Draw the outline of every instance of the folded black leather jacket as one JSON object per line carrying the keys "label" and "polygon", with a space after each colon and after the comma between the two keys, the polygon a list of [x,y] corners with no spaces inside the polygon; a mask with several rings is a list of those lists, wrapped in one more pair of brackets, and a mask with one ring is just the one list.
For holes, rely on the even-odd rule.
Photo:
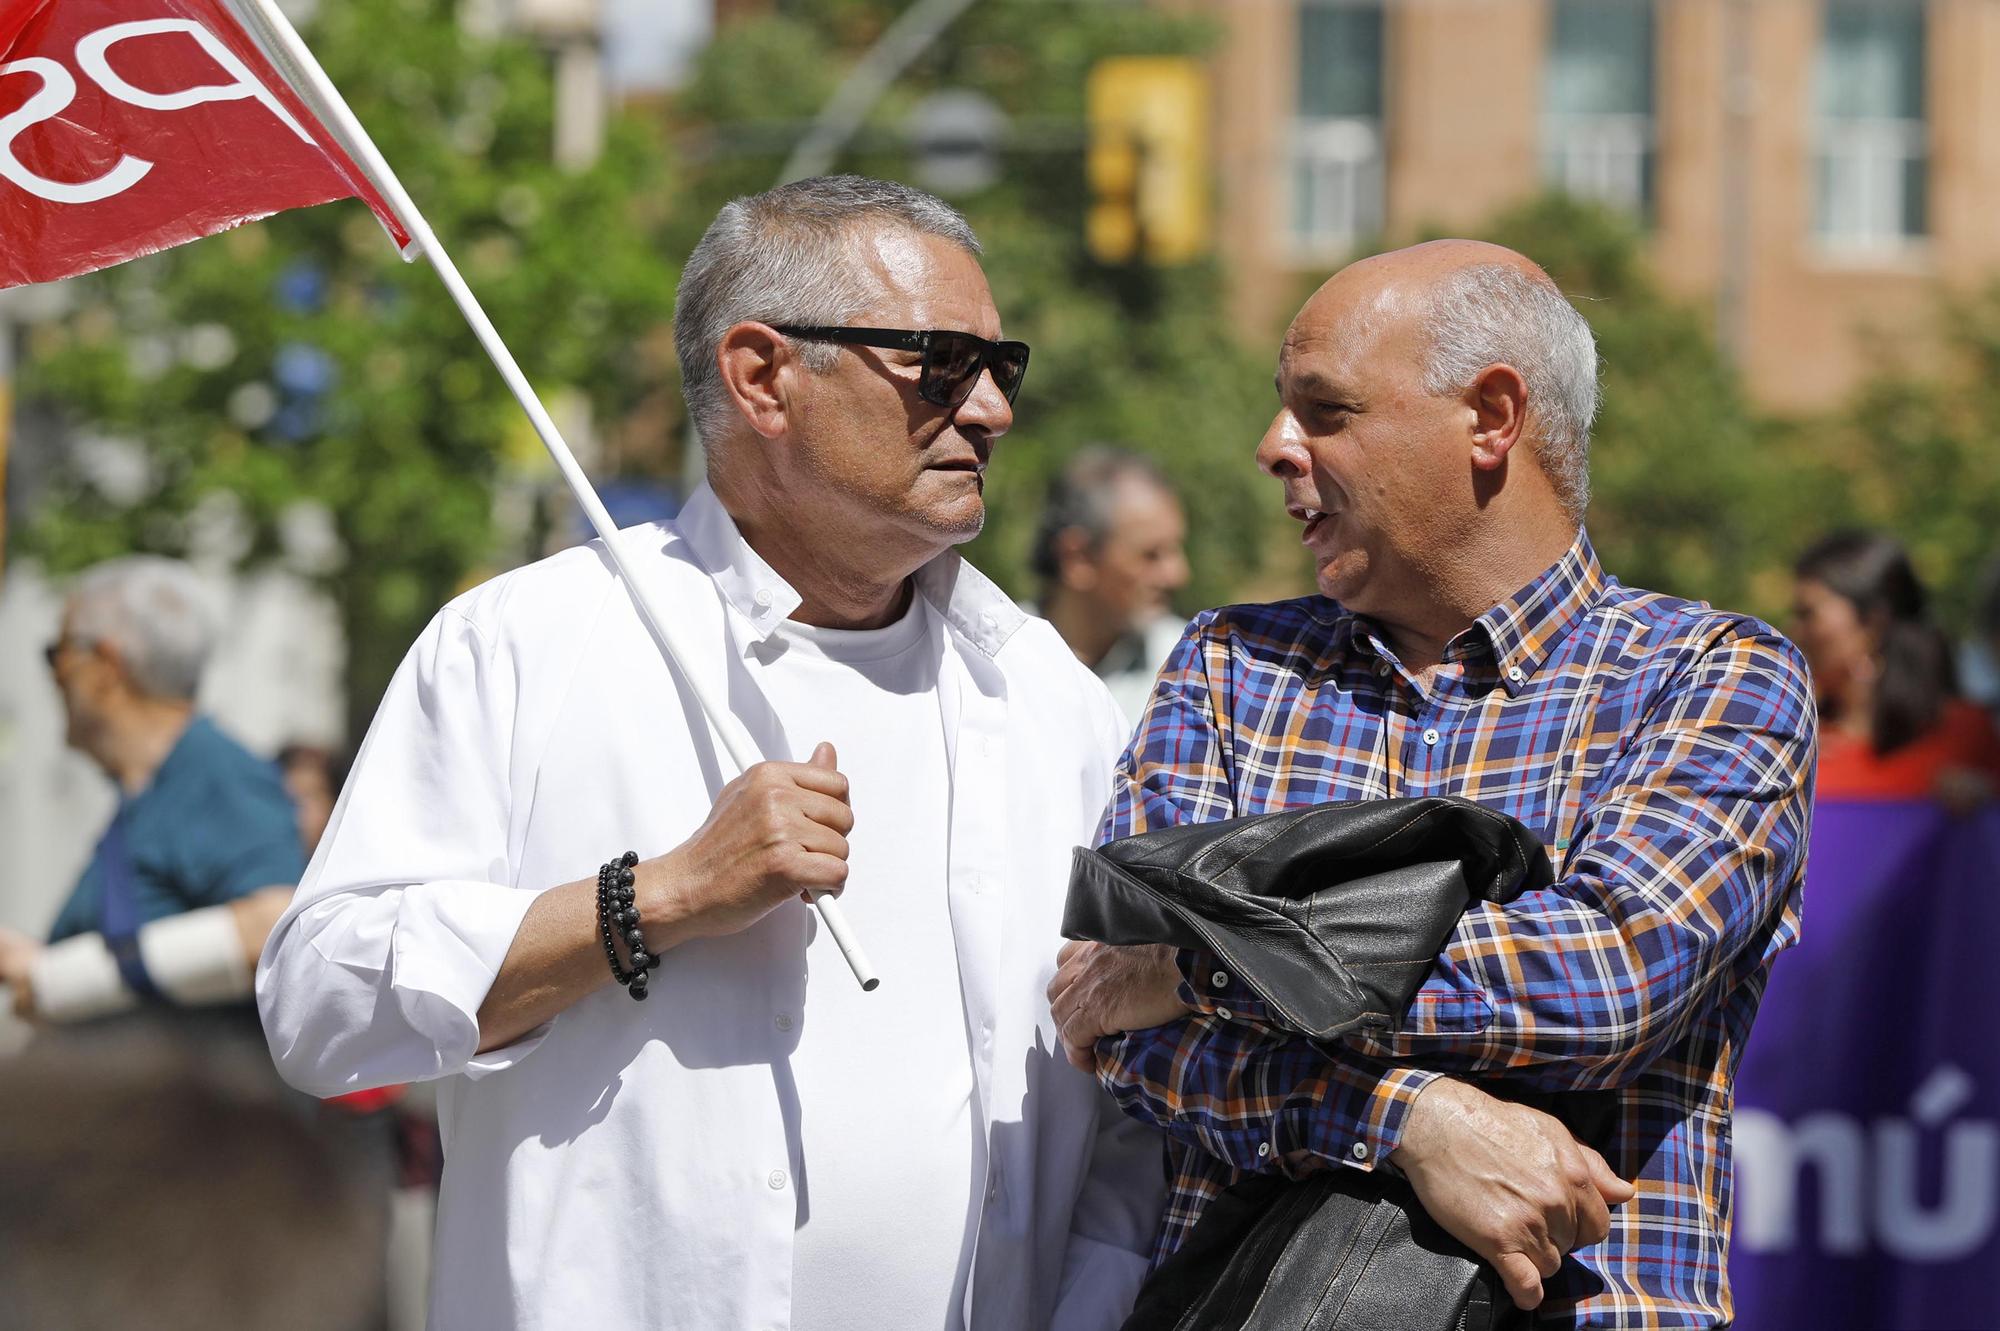
{"label": "folded black leather jacket", "polygon": [[1076,851],[1063,925],[1065,937],[1121,944],[1161,943],[1215,951],[1231,973],[1251,987],[1289,1029],[1320,1039],[1388,1029],[1400,1019],[1467,905],[1476,900],[1506,903],[1523,891],[1549,886],[1552,872],[1537,836],[1516,820],[1462,798],[1430,797],[1334,803],[1251,817],[1169,827]]}
{"label": "folded black leather jacket", "polygon": [[[1553,880],[1536,834],[1507,816],[1456,797],[1338,803],[1245,818],[1165,828],[1076,852],[1062,932],[1070,938],[1209,949],[1268,1005],[1282,1026],[1318,1039],[1391,1030],[1402,1018],[1462,913],[1475,900],[1503,903]],[[1213,1199],[1183,1245],[1147,1280],[1124,1331],[1494,1331],[1523,1324],[1493,1271],[1427,1218],[1406,1184],[1389,1172],[1331,1168],[1296,1183],[1275,1175],[1250,1176]]]}

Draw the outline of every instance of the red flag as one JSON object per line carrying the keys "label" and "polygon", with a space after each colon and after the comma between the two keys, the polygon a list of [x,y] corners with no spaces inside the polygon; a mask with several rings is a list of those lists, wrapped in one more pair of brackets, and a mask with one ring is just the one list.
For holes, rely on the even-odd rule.
{"label": "red flag", "polygon": [[381,196],[234,19],[223,0],[0,0],[0,288],[93,271],[285,210],[348,197],[362,198],[405,251],[410,237]]}

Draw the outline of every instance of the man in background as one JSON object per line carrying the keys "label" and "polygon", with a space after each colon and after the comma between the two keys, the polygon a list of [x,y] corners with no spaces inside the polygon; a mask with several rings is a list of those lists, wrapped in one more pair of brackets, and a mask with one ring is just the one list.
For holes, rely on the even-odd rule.
{"label": "man in background", "polygon": [[149,999],[180,1007],[236,1004],[247,1023],[254,962],[304,868],[293,808],[273,766],[254,757],[197,711],[195,697],[217,635],[216,619],[194,571],[175,560],[138,555],[105,563],[82,573],[66,601],[59,636],[45,651],[67,715],[67,743],[90,758],[118,787],[117,811],[44,942],[0,928],[0,983],[9,986],[17,1015],[45,1022],[74,1022],[126,1011]]}
{"label": "man in background", "polygon": [[1167,479],[1150,460],[1126,451],[1102,446],[1084,450],[1052,480],[1030,562],[1043,590],[1036,612],[1048,619],[1075,654],[1105,682],[1130,726],[1144,710],[1156,675],[1179,638],[1187,621],[1173,612],[1171,599],[1189,580],[1183,507]]}

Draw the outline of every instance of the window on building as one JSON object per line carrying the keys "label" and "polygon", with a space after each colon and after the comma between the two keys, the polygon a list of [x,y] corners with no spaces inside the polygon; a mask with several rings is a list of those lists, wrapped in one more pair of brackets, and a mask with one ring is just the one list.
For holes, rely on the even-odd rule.
{"label": "window on building", "polygon": [[1551,7],[1550,45],[1544,83],[1544,173],[1550,184],[1571,194],[1600,200],[1649,218],[1652,205],[1654,145],[1654,6],[1651,0],[1555,0]]}
{"label": "window on building", "polygon": [[1920,0],[1827,0],[1815,82],[1816,136],[1814,234],[1830,248],[1842,250],[1893,250],[1927,233],[1928,137],[1925,108],[1925,13]]}
{"label": "window on building", "polygon": [[1377,0],[1305,0],[1299,7],[1299,68],[1290,160],[1291,234],[1295,249],[1306,255],[1339,255],[1382,227],[1384,216],[1383,59],[1384,47],[1384,5]]}

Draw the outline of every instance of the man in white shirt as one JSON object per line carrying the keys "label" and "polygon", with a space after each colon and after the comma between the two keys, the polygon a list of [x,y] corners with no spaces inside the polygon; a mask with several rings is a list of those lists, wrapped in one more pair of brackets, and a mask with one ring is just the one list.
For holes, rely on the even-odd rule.
{"label": "man in white shirt", "polygon": [[[969,227],[945,204],[901,185],[833,176],[728,204],[686,265],[674,318],[686,395],[708,456],[709,479],[675,521],[621,536],[681,618],[690,670],[727,702],[767,761],[736,776],[684,680],[666,666],[600,550],[584,546],[478,587],[441,611],[393,681],[314,862],[264,955],[257,989],[274,1058],[293,1083],[318,1094],[437,1077],[447,1149],[432,1307],[433,1327],[914,1329],[1115,1328],[1140,1281],[1163,1193],[1159,1138],[1123,1122],[1091,1081],[1066,1065],[1046,1007],[1070,848],[1092,835],[1125,734],[1112,701],[1046,624],[1028,619],[951,549],[981,528],[984,472],[1026,367],[1026,347],[1004,341]],[[884,982],[864,996],[800,895],[844,888],[842,903]],[[644,958],[601,927],[597,868],[628,850]]]}

